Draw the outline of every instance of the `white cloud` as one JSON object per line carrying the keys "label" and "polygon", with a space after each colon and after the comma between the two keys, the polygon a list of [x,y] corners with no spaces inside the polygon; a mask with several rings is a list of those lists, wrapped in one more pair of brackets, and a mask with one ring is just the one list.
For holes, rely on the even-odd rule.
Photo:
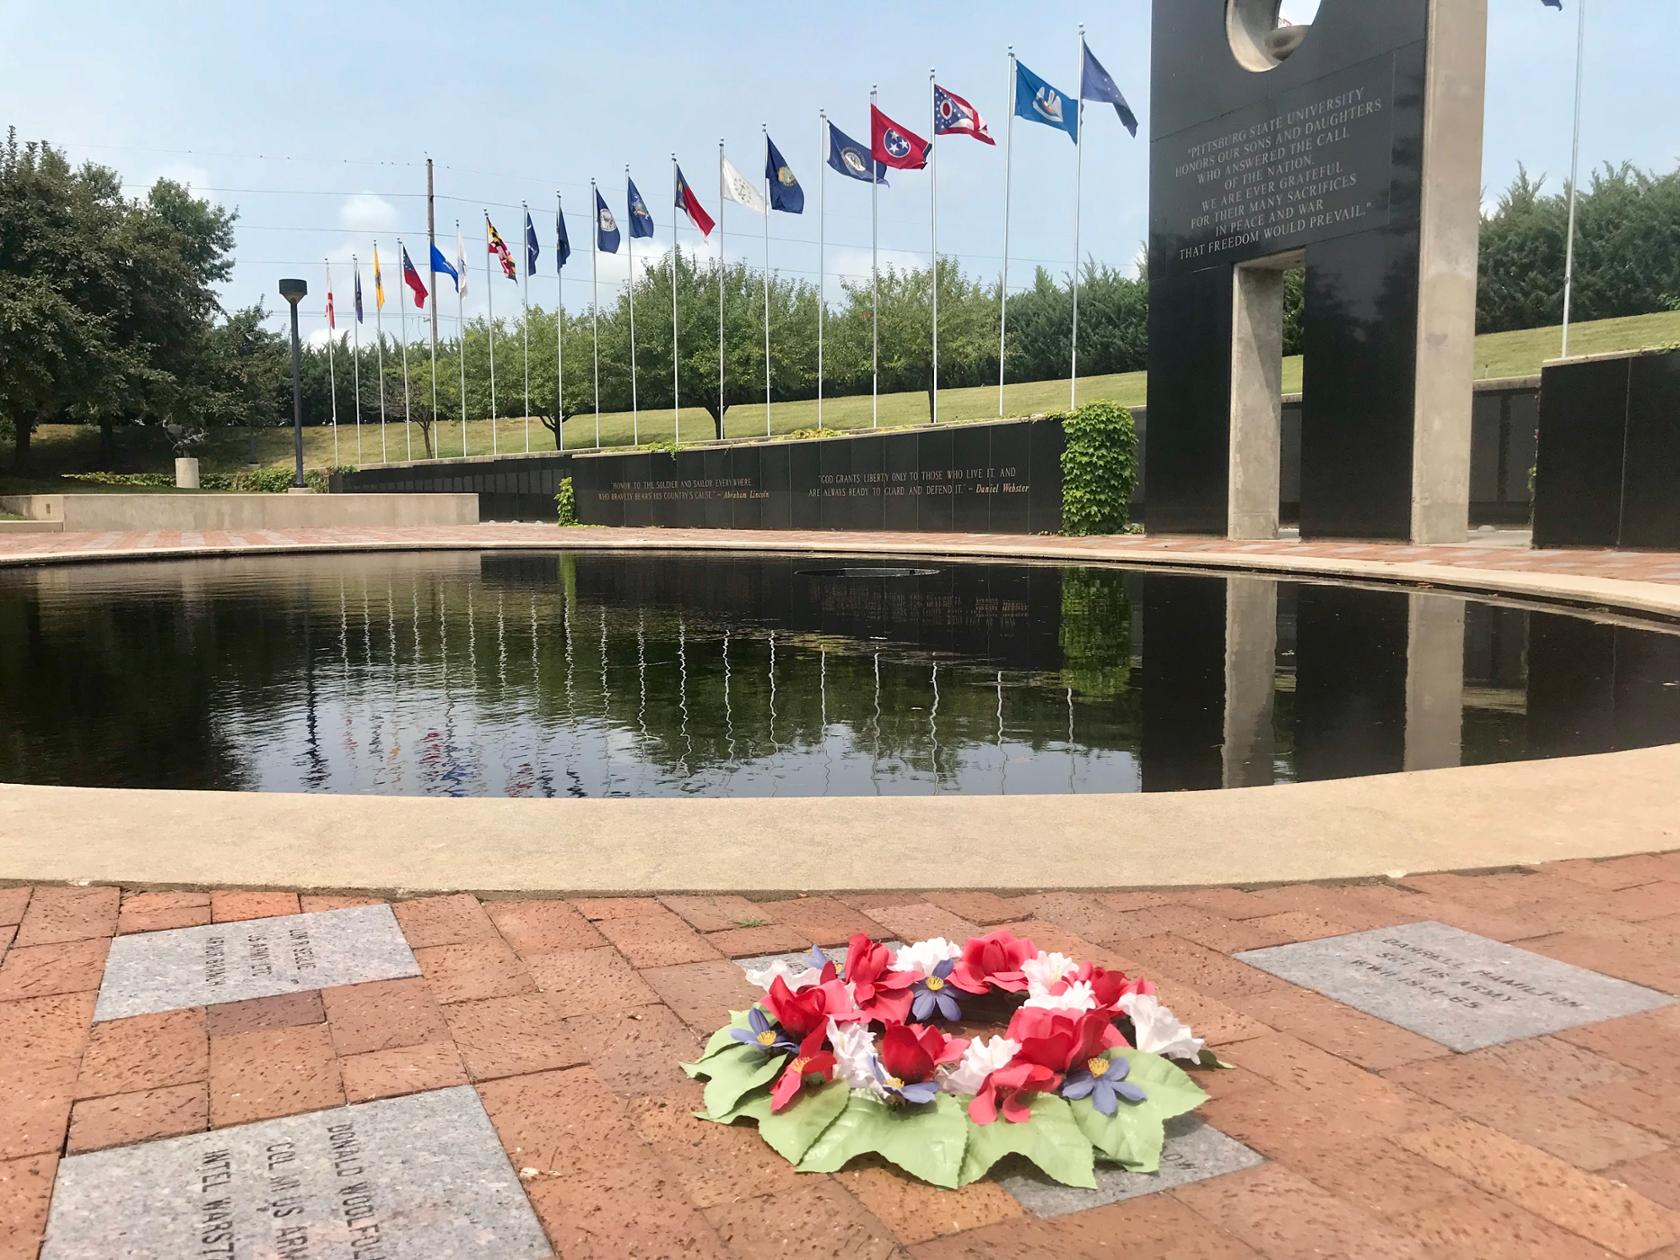
{"label": "white cloud", "polygon": [[350,230],[362,232],[390,232],[395,230],[398,224],[398,211],[392,203],[374,194],[365,192],[351,195],[339,210],[339,219],[342,226]]}

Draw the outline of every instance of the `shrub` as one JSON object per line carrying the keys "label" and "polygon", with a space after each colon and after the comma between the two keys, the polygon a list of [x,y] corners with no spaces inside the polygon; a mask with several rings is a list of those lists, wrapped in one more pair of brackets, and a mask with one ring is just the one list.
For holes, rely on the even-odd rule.
{"label": "shrub", "polygon": [[567,477],[561,479],[555,496],[558,524],[563,527],[579,525],[575,507],[575,497],[572,478]]}
{"label": "shrub", "polygon": [[1067,443],[1061,459],[1063,479],[1063,534],[1082,535],[1122,533],[1129,530],[1129,509],[1138,478],[1138,441],[1132,417],[1128,409],[1110,402],[1092,402],[1061,418]]}

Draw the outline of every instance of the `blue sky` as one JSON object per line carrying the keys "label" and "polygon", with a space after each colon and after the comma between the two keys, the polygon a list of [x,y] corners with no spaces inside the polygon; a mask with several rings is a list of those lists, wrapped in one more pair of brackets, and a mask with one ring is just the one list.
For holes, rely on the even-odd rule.
{"label": "blue sky", "polygon": [[[626,162],[660,225],[654,252],[670,248],[669,154],[674,150],[710,213],[717,214],[716,146],[720,136],[743,171],[761,171],[763,121],[808,190],[804,216],[772,215],[771,264],[816,280],[818,110],[866,140],[868,88],[879,82],[883,110],[927,134],[928,72],[979,107],[1001,142],[993,149],[956,137],[939,144],[940,247],[978,275],[996,276],[1001,248],[1006,45],[1051,83],[1076,90],[1078,23],[1148,128],[1150,2],[941,5],[760,3],[460,4],[98,4],[67,22],[67,6],[39,0],[0,0],[0,123],[118,168],[139,191],[160,173],[174,176],[241,210],[237,270],[224,295],[228,306],[274,297],[278,276],[301,273],[312,286],[306,317],[319,328],[323,257],[333,257],[339,310],[348,313],[352,251],[366,264],[374,236],[389,261],[400,233],[424,269],[424,156],[437,160],[439,237],[451,259],[459,217],[474,268],[466,314],[483,310],[482,207],[517,251],[521,199],[531,201],[544,250],[531,301],[553,304],[552,229],[555,190],[565,194],[576,254],[565,278],[569,309],[589,301],[588,179],[598,177],[621,219]],[[1582,166],[1621,159],[1669,170],[1680,158],[1677,0],[1598,0],[1590,14]],[[1575,40],[1574,0],[1563,15],[1533,0],[1491,0],[1484,187],[1490,201],[1523,163],[1559,187],[1568,168]],[[1072,262],[1074,148],[1063,134],[1024,122],[1015,128],[1010,285],[1026,285],[1039,260],[1065,274]],[[1131,140],[1107,108],[1088,107],[1081,253],[1129,268],[1147,232],[1146,140]],[[827,186],[827,279],[868,278],[869,187],[830,176]],[[879,199],[882,262],[925,262],[929,248],[928,176],[904,172]],[[762,221],[733,204],[724,213],[728,254],[763,259]],[[602,268],[603,300],[625,274],[624,254]],[[517,307],[518,287],[496,277],[498,310]],[[456,309],[445,277],[444,316]],[[683,222],[682,248],[698,239]]]}

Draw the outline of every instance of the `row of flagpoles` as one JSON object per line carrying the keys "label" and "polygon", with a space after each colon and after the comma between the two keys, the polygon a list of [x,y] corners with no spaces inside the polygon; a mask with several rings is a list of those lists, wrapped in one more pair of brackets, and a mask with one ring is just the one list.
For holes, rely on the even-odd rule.
{"label": "row of flagpoles", "polygon": [[[872,428],[879,424],[879,288],[877,199],[888,170],[930,170],[932,421],[938,423],[938,278],[936,137],[966,136],[988,145],[997,144],[980,113],[969,101],[941,85],[929,71],[931,139],[925,139],[880,111],[874,86],[870,93],[870,143],[856,142],[819,112],[819,258],[825,251],[826,168],[871,185]],[[1075,144],[1075,255],[1070,360],[1070,405],[1077,401],[1078,244],[1085,101],[1110,104],[1129,133],[1136,137],[1138,122],[1118,86],[1086,45],[1083,25],[1079,29],[1079,90],[1073,100],[1019,62],[1011,46],[1008,55],[1009,116],[1004,141],[1004,240],[999,296],[999,416],[1003,414],[1008,285],[1010,152],[1015,117],[1063,130]],[[804,213],[805,192],[765,127],[765,170],[761,183],[748,178],[728,159],[722,139],[718,150],[719,196],[762,216],[764,224],[765,433],[771,433],[772,372],[770,325],[769,212]],[[436,297],[440,273],[453,281],[460,318],[468,281],[467,257],[458,221],[456,258],[453,265],[438,247],[431,212],[431,163],[428,158],[429,288],[399,238],[401,276],[419,310],[432,300],[431,372],[432,414],[437,417]],[[725,406],[725,277],[722,223],[707,213],[672,153],[673,202],[704,240],[718,230],[718,411]],[[616,254],[624,236],[593,178],[592,309],[595,446],[600,446],[598,283],[600,253]],[[634,240],[654,237],[655,223],[626,167],[628,242],[632,439],[639,442],[634,296]],[[513,254],[485,212],[492,454],[498,454],[492,258],[508,280],[522,279]],[[564,298],[558,281],[572,253],[562,200],[557,192],[555,239],[558,314],[557,327],[556,434],[564,450]],[[673,417],[680,442],[680,353],[677,302],[677,220],[672,221]],[[334,297],[330,263],[325,291],[335,464],[338,460]],[[353,256],[356,358],[354,379],[357,458],[360,463],[359,327],[364,318],[359,258]],[[528,317],[530,280],[542,251],[528,206],[524,210],[525,253],[521,297]],[[823,428],[823,367],[826,284],[825,266],[819,261],[817,427]],[[402,368],[406,457],[412,459],[406,311],[398,303],[402,318]],[[381,313],[386,300],[377,241],[373,269],[379,372],[384,377]],[[529,318],[524,327],[525,451],[530,451]],[[459,356],[462,454],[467,454],[466,356]],[[381,463],[387,461],[385,394],[380,388]]]}

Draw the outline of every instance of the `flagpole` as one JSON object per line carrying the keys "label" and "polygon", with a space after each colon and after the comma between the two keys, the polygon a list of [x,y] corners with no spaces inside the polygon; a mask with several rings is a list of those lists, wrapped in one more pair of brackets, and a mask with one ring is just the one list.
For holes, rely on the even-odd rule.
{"label": "flagpole", "polygon": [[674,151],[671,155],[672,168],[673,208],[672,235],[671,275],[673,347],[673,402],[674,442],[680,446],[680,405],[678,291],[678,228],[676,202],[680,195],[677,160]]}
{"label": "flagpole", "polygon": [[[871,186],[872,258],[872,305],[871,320],[872,342],[872,428],[878,427],[878,388],[879,374],[878,351],[879,347],[878,328],[878,172],[872,144],[870,163]],[[877,100],[877,86],[872,84],[870,95],[872,132],[874,125],[874,112]]]}
{"label": "flagpole", "polygon": [[[523,339],[525,416],[524,421],[526,453],[530,453],[530,411],[529,330],[529,292],[530,266],[529,239],[526,240],[526,264],[524,271],[522,290],[522,331]],[[528,204],[522,201],[525,222],[524,226],[528,238],[532,230],[530,221]]]}
{"label": "flagpole", "polygon": [[377,365],[379,380],[380,429],[381,445],[381,464],[387,464],[385,380],[383,368],[383,348],[382,317],[383,295],[382,277],[377,266],[377,241],[374,241],[374,250],[376,261],[376,290],[375,295],[376,313]]}
{"label": "flagpole", "polygon": [[[566,449],[566,282],[563,275],[567,265],[559,259],[559,231],[554,232],[554,443],[562,450]],[[566,205],[555,188],[554,193],[554,223],[562,228],[566,219]]]}
{"label": "flagpole", "polygon": [[488,247],[488,233],[491,225],[486,209],[484,213],[487,231],[486,272],[487,318],[489,337],[489,358],[491,398],[490,419],[492,431],[492,455],[499,454],[497,427],[498,416],[494,354],[495,330],[495,323],[493,311],[493,298],[494,286],[490,263],[491,252]]}
{"label": "flagpole", "polygon": [[718,213],[717,220],[719,236],[718,275],[718,412],[717,429],[719,438],[725,437],[724,408],[724,383],[725,379],[724,356],[724,228],[723,224],[724,180],[723,176],[724,142],[720,137],[718,144],[719,159],[718,163],[719,189]]}
{"label": "flagpole", "polygon": [[[412,462],[411,404],[410,399],[406,327],[406,305],[399,295],[399,310],[402,344],[402,364],[404,399],[406,458],[408,462]],[[401,238],[398,238],[399,252],[399,260],[407,258]],[[406,286],[406,275],[402,281]]]}
{"label": "flagpole", "polygon": [[824,331],[826,311],[826,257],[825,242],[826,220],[826,155],[822,151],[827,138],[826,110],[819,110],[819,260],[818,352],[817,365],[817,427],[820,432],[823,428]]}
{"label": "flagpole", "polygon": [[[338,428],[336,405],[336,378],[334,362],[334,352],[336,339],[335,318],[329,321],[328,333],[329,363],[329,384],[331,400],[331,422],[333,442],[333,463],[335,467],[339,462]],[[327,295],[330,304],[333,297],[330,279],[330,262],[323,260],[327,265],[328,278]]]}
{"label": "flagpole", "polygon": [[465,368],[465,342],[466,328],[464,317],[465,255],[458,218],[456,222],[458,240],[457,263],[459,274],[457,278],[458,336],[458,354],[462,447],[463,458],[468,457],[468,431]]}
{"label": "flagpole", "polygon": [[1567,358],[1572,304],[1572,288],[1576,230],[1576,212],[1583,91],[1584,45],[1586,0],[1577,0],[1578,31],[1577,37],[1575,99],[1571,169],[1568,208],[1568,228],[1563,306],[1561,355]]}
{"label": "flagpole", "polygon": [[771,359],[770,334],[770,246],[769,219],[771,203],[769,145],[766,123],[761,123],[761,130],[765,138],[766,152],[764,227],[764,245],[765,267],[763,285],[766,408],[765,437],[771,436]]}
{"label": "flagpole", "polygon": [[1008,71],[1005,101],[1009,112],[1006,125],[1004,222],[1002,267],[1000,279],[1000,311],[998,413],[1000,419],[1004,414],[1004,383],[1006,338],[1010,199],[1010,181],[1013,121],[1015,115],[1016,67],[1015,55],[1011,44],[1008,50]]}
{"label": "flagpole", "polygon": [[[437,428],[439,413],[437,389],[437,291],[436,270],[433,266],[430,272],[431,284],[429,299],[431,303],[431,381],[433,429]],[[431,431],[423,431],[423,435],[432,446],[432,458],[441,457],[441,441],[431,436]],[[429,242],[431,249],[436,246]]]}
{"label": "flagpole", "polygon": [[[439,316],[437,271],[435,265],[436,254],[435,221],[434,170],[433,161],[428,154],[426,158],[427,194],[428,250],[431,350],[431,373],[433,428],[437,429],[439,414],[437,395],[437,373],[436,360]],[[441,456],[441,437],[432,439],[428,430],[428,441],[432,443],[434,459]]]}
{"label": "flagpole", "polygon": [[354,274],[353,285],[353,292],[356,296],[355,319],[353,323],[353,365],[354,405],[357,457],[357,467],[362,464],[362,443],[359,386],[359,327],[361,320],[360,285],[359,260],[354,253],[352,257]]}
{"label": "flagpole", "polygon": [[596,182],[592,177],[591,182],[591,200],[592,214],[594,222],[591,235],[592,249],[592,300],[591,313],[594,368],[595,447],[599,448],[601,444],[601,423],[599,381],[598,302],[598,260],[600,241],[599,197]]}
{"label": "flagpole", "polygon": [[930,67],[930,112],[933,126],[929,133],[931,274],[930,283],[932,298],[931,377],[931,423],[938,424],[938,303],[939,291],[937,233],[937,146],[938,124],[936,97],[936,70]]}
{"label": "flagpole", "polygon": [[1080,59],[1078,97],[1076,117],[1076,168],[1074,218],[1074,253],[1072,283],[1072,318],[1070,348],[1070,411],[1077,408],[1078,303],[1080,279],[1080,233],[1082,178],[1082,155],[1085,130],[1083,117],[1084,107],[1085,27],[1080,23],[1079,30]]}
{"label": "flagpole", "polygon": [[[630,351],[630,364],[632,397],[633,446],[639,446],[639,424],[634,303],[634,245],[636,216],[634,206],[629,206],[629,230],[626,238],[628,275],[627,286],[629,313]],[[630,183],[629,168],[626,164],[625,169],[627,191]]]}

